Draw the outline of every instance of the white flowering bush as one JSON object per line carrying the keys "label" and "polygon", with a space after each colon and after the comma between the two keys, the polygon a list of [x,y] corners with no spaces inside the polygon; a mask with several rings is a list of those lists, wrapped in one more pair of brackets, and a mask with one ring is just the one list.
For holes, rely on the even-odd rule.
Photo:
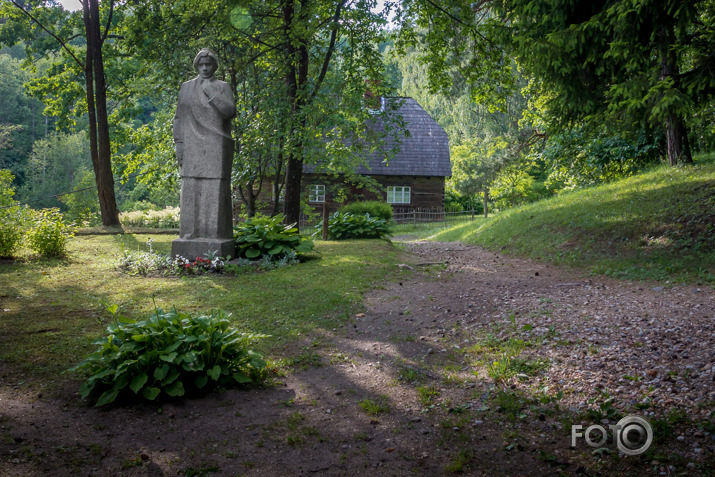
{"label": "white flowering bush", "polygon": [[124,212],[120,213],[120,219],[121,223],[127,226],[157,228],[175,228],[179,227],[180,219],[180,209],[177,207],[168,207],[162,210],[137,210],[129,212]]}
{"label": "white flowering bush", "polygon": [[74,236],[74,229],[72,225],[66,223],[63,216],[57,208],[45,209],[32,212],[29,219],[30,227],[26,234],[27,244],[32,251],[42,256],[51,257],[60,257],[66,255],[66,248],[68,240]]}

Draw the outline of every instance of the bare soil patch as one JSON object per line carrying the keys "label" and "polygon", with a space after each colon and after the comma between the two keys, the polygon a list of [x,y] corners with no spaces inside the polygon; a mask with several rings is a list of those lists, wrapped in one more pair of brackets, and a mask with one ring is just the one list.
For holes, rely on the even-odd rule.
{"label": "bare soil patch", "polygon": [[[710,287],[619,281],[583,276],[579,272],[503,256],[461,243],[406,243],[400,281],[380,285],[366,297],[366,309],[343,327],[323,330],[287,352],[293,363],[271,388],[219,392],[200,399],[100,410],[87,407],[76,398],[76,383],[68,383],[56,398],[38,394],[37,386],[0,362],[0,476],[120,475],[124,476],[213,475],[281,476],[286,475],[489,475],[706,475],[714,471],[713,411],[715,407],[715,298]],[[572,448],[570,424],[614,423],[625,414],[641,415],[654,424],[655,443],[644,456],[624,456],[610,440],[596,453],[581,440]],[[497,382],[488,369],[508,352],[511,358]]]}

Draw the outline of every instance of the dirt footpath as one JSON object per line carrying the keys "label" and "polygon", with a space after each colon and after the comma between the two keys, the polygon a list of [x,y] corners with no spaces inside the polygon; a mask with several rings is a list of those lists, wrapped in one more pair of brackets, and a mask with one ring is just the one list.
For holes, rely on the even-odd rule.
{"label": "dirt footpath", "polygon": [[[374,476],[431,475],[705,475],[714,472],[715,450],[715,298],[711,287],[607,280],[533,262],[510,258],[458,243],[406,243],[399,281],[384,284],[366,296],[366,310],[343,327],[325,330],[302,343],[273,388],[230,391],[162,405],[98,410],[84,407],[68,388],[65,399],[47,399],[4,380],[0,389],[0,476],[58,475],[187,476],[212,475],[287,476],[369,475]],[[571,425],[614,424],[625,415],[643,416],[653,427],[653,444],[645,454],[625,457],[611,439],[596,450],[580,439],[571,448]]]}

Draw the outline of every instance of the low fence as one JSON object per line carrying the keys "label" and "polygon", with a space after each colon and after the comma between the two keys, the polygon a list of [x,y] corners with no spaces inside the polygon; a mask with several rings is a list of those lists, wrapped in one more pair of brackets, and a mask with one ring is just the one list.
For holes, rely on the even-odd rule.
{"label": "low fence", "polygon": [[[471,221],[480,216],[481,212],[476,210],[458,211],[445,211],[441,209],[428,209],[416,208],[414,209],[403,208],[397,209],[393,212],[393,219],[398,225],[411,224],[430,224],[442,223],[446,225],[452,225],[468,221]],[[311,229],[321,223],[321,218],[318,214],[311,216],[301,214],[299,225],[301,231],[305,231],[309,228]]]}
{"label": "low fence", "polygon": [[446,212],[445,210],[431,209],[418,209],[407,211],[393,213],[393,218],[397,224],[408,224],[444,222],[447,223],[456,223],[465,221],[474,220],[479,214],[476,210]]}

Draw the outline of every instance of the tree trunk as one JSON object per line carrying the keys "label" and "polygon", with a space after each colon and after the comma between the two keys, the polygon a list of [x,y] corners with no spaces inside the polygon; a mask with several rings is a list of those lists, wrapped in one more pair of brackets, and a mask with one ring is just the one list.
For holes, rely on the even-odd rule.
{"label": "tree trunk", "polygon": [[[298,121],[299,128],[291,127],[290,134],[290,139],[291,148],[288,156],[285,187],[285,202],[284,209],[286,223],[299,225],[301,188],[303,161],[303,142],[301,138],[295,139],[296,130],[302,133],[306,125],[306,120],[303,116],[305,107],[308,103],[307,95],[308,77],[310,58],[308,49],[305,39],[299,37],[294,30],[295,8],[293,0],[287,0],[283,6],[283,27],[287,42],[285,54],[289,67],[286,77],[287,95],[293,118]],[[307,15],[304,11],[300,10],[299,15]]]}
{"label": "tree trunk", "polygon": [[296,158],[294,154],[291,154],[288,159],[286,176],[284,202],[284,206],[285,222],[289,224],[295,223],[298,227],[300,216],[300,201],[303,160]]}
{"label": "tree trunk", "polygon": [[[670,113],[666,119],[666,130],[668,162],[670,166],[686,164],[692,164],[693,161],[689,145],[687,129],[682,115],[675,113]],[[674,88],[679,88],[679,68],[675,51],[671,46],[674,40],[673,34],[667,27],[663,27],[660,31],[660,49],[662,66],[661,75],[662,80],[672,79]]]}
{"label": "tree trunk", "polygon": [[247,194],[245,197],[246,211],[248,217],[254,217],[256,213],[256,200],[257,194],[254,194],[253,187],[252,183],[248,183],[246,186]]}
{"label": "tree trunk", "polygon": [[[90,143],[94,138],[93,162],[103,226],[120,226],[119,216],[114,189],[114,181],[111,168],[111,149],[106,102],[106,86],[101,48],[102,44],[98,0],[83,0],[85,26],[87,38],[87,59],[86,72],[91,71],[94,82],[93,99],[90,106],[89,80],[87,80],[88,88],[88,111],[90,111]],[[92,128],[92,116],[95,116],[96,125]]]}
{"label": "tree trunk", "polygon": [[[96,113],[94,95],[93,62],[93,57],[89,45],[86,52],[86,58],[84,68],[88,118],[89,128],[90,150],[90,154],[94,170],[96,183],[99,184],[99,169],[100,171],[99,161],[97,139],[97,134]],[[83,8],[85,28],[87,34],[90,29],[89,25],[90,21],[89,14],[89,8],[86,0],[83,3]]]}
{"label": "tree trunk", "polygon": [[691,152],[688,139],[687,130],[683,119],[679,116],[674,114],[669,116],[666,122],[667,150],[669,166],[673,166],[693,163]]}
{"label": "tree trunk", "polygon": [[484,217],[487,218],[488,216],[488,191],[485,187],[483,195],[484,199],[483,198],[484,206]]}

